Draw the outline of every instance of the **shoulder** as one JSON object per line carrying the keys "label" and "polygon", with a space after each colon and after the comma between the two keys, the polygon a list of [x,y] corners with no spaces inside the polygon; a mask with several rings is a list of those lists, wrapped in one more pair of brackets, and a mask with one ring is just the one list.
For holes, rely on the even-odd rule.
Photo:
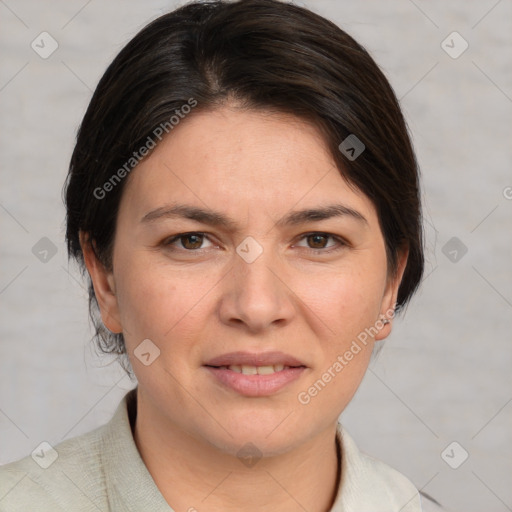
{"label": "shoulder", "polygon": [[19,460],[0,467],[0,512],[14,512],[31,510],[59,512],[69,510],[101,510],[105,494],[102,466],[101,446],[105,425],[83,435],[62,442],[52,447],[46,442],[30,455]]}

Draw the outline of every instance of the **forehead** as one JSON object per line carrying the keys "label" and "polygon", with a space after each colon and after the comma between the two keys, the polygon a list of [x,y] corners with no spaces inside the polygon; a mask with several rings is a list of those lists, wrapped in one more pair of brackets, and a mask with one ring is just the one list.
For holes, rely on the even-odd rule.
{"label": "forehead", "polygon": [[366,196],[348,185],[334,161],[318,128],[312,124],[291,115],[227,108],[212,111],[197,112],[185,119],[161,141],[150,156],[139,164],[130,176],[125,193],[132,209],[147,210],[178,200],[239,215],[265,212],[275,218],[296,205],[302,208],[342,202],[348,207],[360,210],[367,219],[375,214],[373,206]]}

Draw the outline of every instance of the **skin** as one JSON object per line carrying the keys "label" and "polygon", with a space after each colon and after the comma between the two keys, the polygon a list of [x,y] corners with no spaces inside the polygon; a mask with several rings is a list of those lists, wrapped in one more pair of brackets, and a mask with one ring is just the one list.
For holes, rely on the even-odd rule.
{"label": "skin", "polygon": [[[317,128],[290,115],[242,110],[231,104],[210,112],[197,112],[182,121],[130,175],[120,205],[110,272],[96,259],[82,232],[82,247],[105,324],[112,332],[123,332],[133,368],[138,380],[138,408],[134,438],[145,464],[166,500],[177,511],[295,511],[301,507],[312,512],[325,512],[331,507],[337,491],[338,465],[334,436],[339,416],[354,395],[367,368],[375,342],[389,336],[393,322],[381,327],[378,333],[306,406],[298,402],[298,393],[305,391],[349,348],[358,335],[393,309],[408,253],[401,251],[396,275],[388,273],[384,240],[373,204],[364,194],[348,186],[336,167]],[[300,377],[272,396],[247,398],[222,385],[202,366],[209,358],[233,351],[281,351],[300,359],[307,367]],[[177,203],[221,212],[235,222],[232,230],[184,218],[163,218],[141,221],[150,211]],[[276,222],[293,211],[330,205],[342,204],[360,213],[366,221],[347,215],[282,227]],[[248,235],[254,238],[264,250],[253,263],[246,263],[235,250]],[[148,338],[160,349],[160,355],[147,367],[132,354],[139,344]],[[263,457],[252,467],[245,467],[236,454],[248,441],[257,447]],[[179,233],[206,233],[204,238],[169,240]],[[307,238],[312,232],[340,237],[344,244],[331,237]]]}

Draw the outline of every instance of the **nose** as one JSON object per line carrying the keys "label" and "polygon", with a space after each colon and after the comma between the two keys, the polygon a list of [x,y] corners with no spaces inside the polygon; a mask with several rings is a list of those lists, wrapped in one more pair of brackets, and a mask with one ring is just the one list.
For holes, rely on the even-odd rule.
{"label": "nose", "polygon": [[295,315],[295,310],[292,290],[287,286],[285,273],[279,257],[266,250],[254,261],[249,263],[237,254],[234,257],[234,267],[229,274],[221,300],[220,309],[220,316],[223,323],[242,327],[252,333],[258,333],[279,326],[283,326],[289,323]]}

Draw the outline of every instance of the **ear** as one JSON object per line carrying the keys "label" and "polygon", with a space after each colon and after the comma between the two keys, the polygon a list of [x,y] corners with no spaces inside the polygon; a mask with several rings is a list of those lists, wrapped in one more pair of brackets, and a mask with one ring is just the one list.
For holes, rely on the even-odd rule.
{"label": "ear", "polygon": [[395,275],[389,276],[385,292],[382,299],[381,308],[379,319],[383,325],[375,336],[375,341],[383,340],[388,337],[392,329],[392,324],[395,314],[398,292],[399,287],[407,264],[408,255],[409,251],[407,247],[403,249],[399,250],[397,261],[397,267]]}
{"label": "ear", "polygon": [[93,247],[93,243],[90,239],[87,233],[81,231],[79,236],[80,238],[80,243],[84,257],[85,264],[92,281],[96,298],[100,309],[102,320],[106,328],[115,333],[122,333],[122,328],[119,312],[118,301],[116,296],[114,276],[112,271],[107,270],[103,264],[98,258]]}

